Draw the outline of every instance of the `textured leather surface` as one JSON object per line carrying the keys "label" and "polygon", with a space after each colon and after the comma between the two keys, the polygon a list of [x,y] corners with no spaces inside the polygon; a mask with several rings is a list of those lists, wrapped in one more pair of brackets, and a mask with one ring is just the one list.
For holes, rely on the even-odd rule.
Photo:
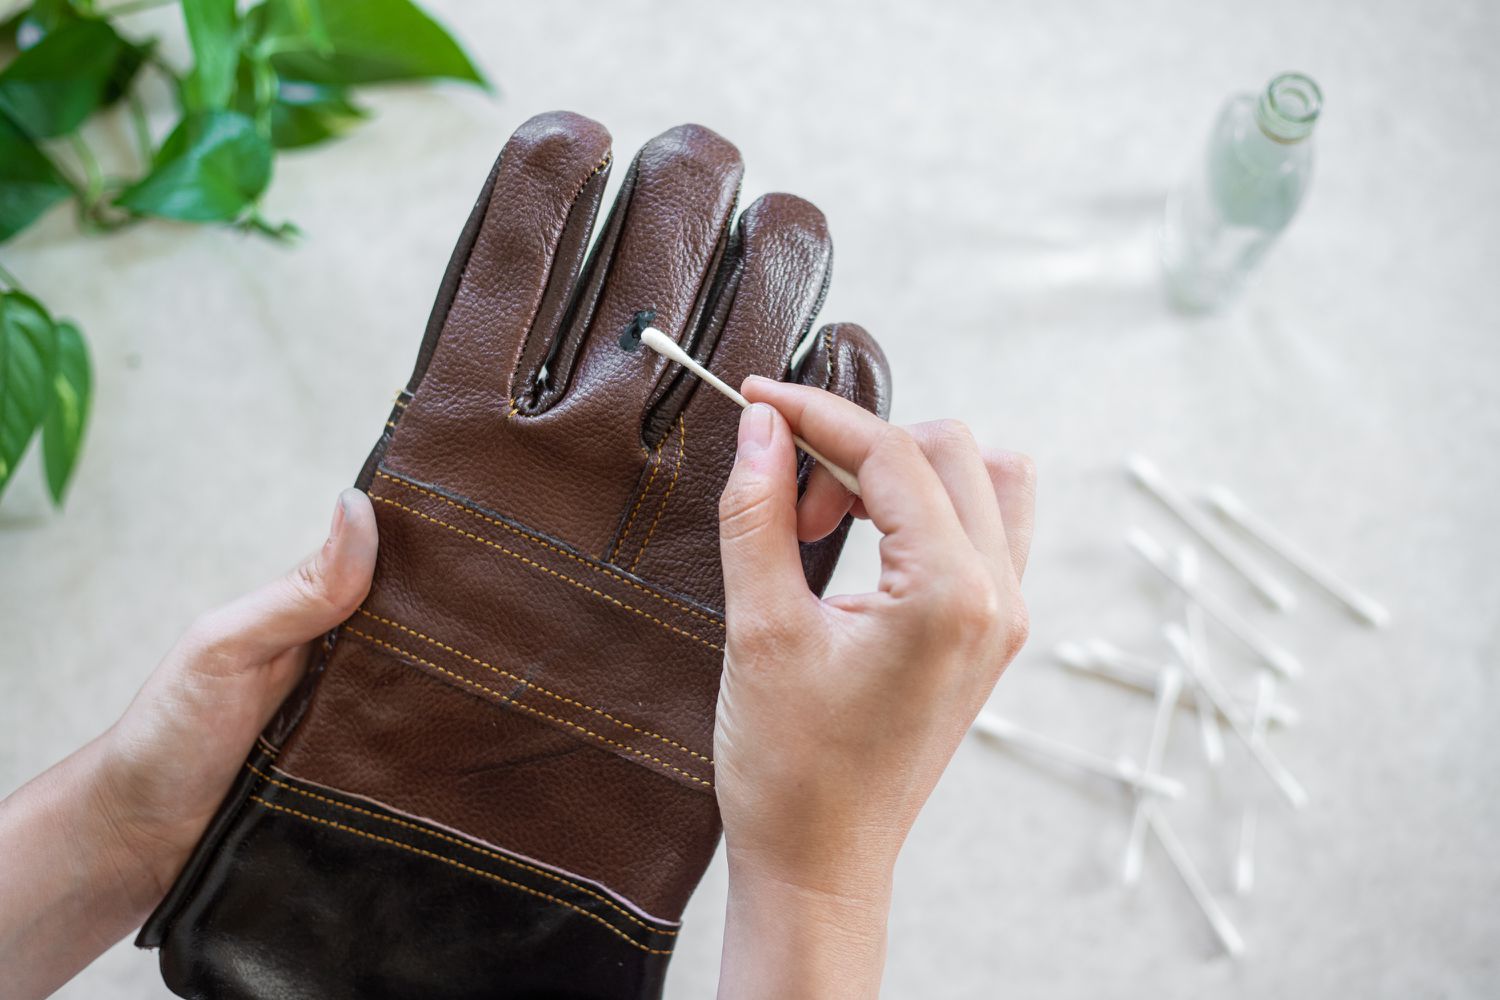
{"label": "textured leather surface", "polygon": [[[797,197],[769,194],[733,219],[742,166],[735,147],[701,126],[679,126],[647,144],[630,167],[589,260],[584,259],[610,165],[609,135],[594,121],[557,112],[532,119],[508,141],[459,240],[410,380],[358,480],[376,506],[381,547],[371,596],[325,643],[307,679],[283,707],[169,896],[143,930],[139,944],[161,947],[166,982],[182,996],[656,996],[683,906],[711,856],[719,832],[710,750],[724,631],[716,504],[734,454],[738,409],[651,353],[622,351],[617,339],[639,311],[732,384],[752,372],[824,386],[884,415],[890,392],[884,357],[859,327],[825,327],[792,372],[792,352],[809,334],[827,285],[832,248],[821,212]],[[810,585],[822,591],[848,524],[802,551]]]}

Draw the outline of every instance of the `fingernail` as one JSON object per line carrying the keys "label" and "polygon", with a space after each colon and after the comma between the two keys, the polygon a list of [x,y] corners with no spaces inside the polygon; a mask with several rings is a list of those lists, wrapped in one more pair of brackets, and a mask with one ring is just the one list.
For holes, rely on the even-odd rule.
{"label": "fingernail", "polygon": [[338,536],[344,523],[347,504],[347,491],[343,491],[338,497],[329,530],[328,541],[333,542]]}
{"label": "fingernail", "polygon": [[738,435],[738,448],[741,453],[754,453],[765,449],[770,444],[774,428],[772,408],[768,404],[754,403],[744,410],[740,421]]}

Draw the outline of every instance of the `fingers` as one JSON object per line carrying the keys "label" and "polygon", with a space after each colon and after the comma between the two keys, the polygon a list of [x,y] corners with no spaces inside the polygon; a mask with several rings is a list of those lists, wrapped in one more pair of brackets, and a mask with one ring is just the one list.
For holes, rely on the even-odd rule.
{"label": "fingers", "polygon": [[1006,527],[1002,520],[995,491],[979,447],[968,427],[957,420],[940,420],[913,425],[910,431],[943,483],[966,534],[974,546],[990,563],[997,572],[1007,575],[1013,572],[1011,553],[1006,540]]}
{"label": "fingers", "polygon": [[288,573],[210,614],[200,624],[202,641],[239,663],[264,661],[317,637],[345,620],[367,596],[374,572],[377,547],[376,519],[369,498],[356,488],[341,492],[325,545]]}
{"label": "fingers", "polygon": [[1018,579],[1023,576],[1029,556],[1033,530],[1036,476],[1035,465],[1029,457],[1018,453],[995,449],[985,449],[982,455],[1000,511],[1014,569]]}
{"label": "fingers", "polygon": [[813,542],[823,538],[836,529],[846,515],[852,511],[857,499],[821,465],[815,465],[808,477],[808,481],[797,509],[797,530],[799,541]]}
{"label": "fingers", "polygon": [[777,411],[760,403],[743,410],[739,424],[737,456],[720,500],[720,546],[725,588],[725,604],[727,619],[785,621],[810,601],[796,538],[796,458],[789,428]]}
{"label": "fingers", "polygon": [[882,570],[897,574],[914,564],[927,564],[941,559],[955,547],[970,547],[943,483],[911,435],[852,402],[814,388],[753,377],[743,383],[742,392],[753,402],[768,402],[778,410],[793,430],[835,463],[854,473],[860,482],[863,506],[877,529],[886,537],[882,543]]}
{"label": "fingers", "polygon": [[[827,324],[802,346],[793,381],[821,388],[855,402],[884,419],[888,416],[891,398],[889,365],[879,346],[862,327],[849,323]],[[821,595],[830,578],[846,535],[844,514],[867,517],[863,505],[834,480],[827,470],[815,463],[810,467],[799,511],[799,536],[804,542],[804,560],[810,587]]]}

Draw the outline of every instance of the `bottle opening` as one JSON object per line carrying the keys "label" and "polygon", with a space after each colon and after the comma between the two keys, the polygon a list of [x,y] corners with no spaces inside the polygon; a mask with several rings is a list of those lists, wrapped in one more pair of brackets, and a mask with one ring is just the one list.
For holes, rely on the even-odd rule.
{"label": "bottle opening", "polygon": [[1295,143],[1307,137],[1312,131],[1321,110],[1322,102],[1321,91],[1312,79],[1300,73],[1282,73],[1271,81],[1258,102],[1257,119],[1261,129],[1271,138],[1282,143]]}

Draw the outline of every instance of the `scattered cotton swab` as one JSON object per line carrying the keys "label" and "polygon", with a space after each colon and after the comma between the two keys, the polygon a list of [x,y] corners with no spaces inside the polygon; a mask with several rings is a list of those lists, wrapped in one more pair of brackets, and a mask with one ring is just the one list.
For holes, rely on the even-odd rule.
{"label": "scattered cotton swab", "polygon": [[1158,804],[1148,800],[1146,804],[1148,820],[1160,843],[1224,948],[1233,957],[1237,958],[1244,953],[1243,939],[1210,891],[1189,855],[1166,821]]}
{"label": "scattered cotton swab", "polygon": [[[1247,797],[1244,803],[1234,867],[1234,885],[1237,894],[1245,895],[1252,891],[1254,881],[1254,846],[1258,822],[1258,811],[1253,798]],[[1264,743],[1266,736],[1269,708],[1274,697],[1275,680],[1268,671],[1263,670],[1258,673],[1258,691],[1251,723],[1251,735],[1256,742]]]}
{"label": "scattered cotton swab", "polygon": [[1354,615],[1373,627],[1384,628],[1389,622],[1389,612],[1382,604],[1342,580],[1287,537],[1253,512],[1230,489],[1216,485],[1205,492],[1204,499],[1220,516],[1234,524],[1340,602]]}
{"label": "scattered cotton swab", "polygon": [[1180,798],[1185,790],[1180,782],[1158,774],[1146,772],[1126,758],[1111,759],[1020,727],[993,713],[980,713],[972,727],[982,734],[1030,752],[1046,756],[1077,768],[1111,778],[1138,790],[1148,791],[1172,799]]}
{"label": "scattered cotton swab", "polygon": [[[1194,699],[1198,710],[1200,738],[1207,762],[1212,769],[1222,765],[1224,757],[1223,741],[1219,726],[1217,712],[1201,685],[1195,682],[1192,686]],[[1204,669],[1208,669],[1206,645],[1203,634],[1203,611],[1191,597],[1186,597],[1184,611],[1190,654]],[[1190,546],[1183,545],[1177,550],[1177,569],[1184,582],[1195,589],[1199,586],[1200,578],[1197,551]]]}
{"label": "scattered cotton swab", "polygon": [[1129,546],[1161,575],[1200,606],[1204,612],[1258,657],[1288,678],[1295,678],[1301,674],[1302,666],[1295,656],[1255,630],[1217,596],[1200,585],[1192,585],[1184,581],[1170,560],[1164,547],[1147,533],[1139,528],[1132,528],[1126,537]]}
{"label": "scattered cotton swab", "polygon": [[1251,755],[1294,808],[1303,808],[1308,798],[1305,789],[1268,749],[1264,742],[1252,738],[1250,722],[1232,701],[1231,697],[1212,672],[1195,662],[1188,648],[1186,635],[1182,627],[1173,623],[1164,627],[1164,634],[1197,683],[1204,689]]}
{"label": "scattered cotton swab", "polygon": [[[1154,695],[1162,664],[1123,650],[1103,640],[1089,640],[1082,642],[1069,640],[1058,643],[1053,650],[1056,659],[1070,670],[1121,685],[1144,694]],[[1286,702],[1276,701],[1271,705],[1269,721],[1280,727],[1294,727],[1300,722],[1300,713]],[[1191,682],[1184,684],[1177,704],[1184,709],[1195,709],[1189,694]],[[1248,714],[1254,705],[1243,697],[1234,700]]]}
{"label": "scattered cotton swab", "polygon": [[1228,565],[1244,578],[1266,602],[1278,610],[1286,611],[1295,607],[1295,597],[1288,587],[1263,566],[1216,523],[1210,519],[1181,492],[1164,477],[1154,462],[1139,453],[1127,456],[1126,467],[1132,479],[1190,529]]}
{"label": "scattered cotton swab", "polygon": [[[1156,706],[1144,766],[1148,773],[1160,773],[1172,720],[1182,685],[1182,672],[1176,668],[1168,666],[1159,674]],[[1150,799],[1149,794],[1138,792],[1123,863],[1123,880],[1126,885],[1135,885],[1140,877],[1148,819],[1146,810]]]}

